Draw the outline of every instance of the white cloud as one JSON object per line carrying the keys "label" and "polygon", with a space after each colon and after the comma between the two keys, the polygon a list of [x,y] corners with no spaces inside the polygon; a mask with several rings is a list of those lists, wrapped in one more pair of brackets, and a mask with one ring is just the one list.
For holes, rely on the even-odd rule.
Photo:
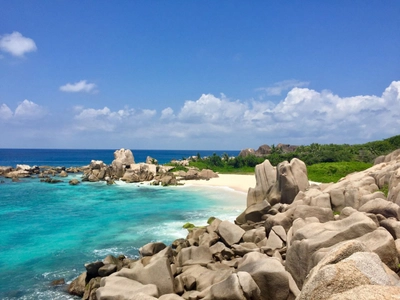
{"label": "white cloud", "polygon": [[0,119],[7,120],[11,118],[12,118],[13,114],[13,113],[9,107],[5,104],[2,104],[0,107]]}
{"label": "white cloud", "polygon": [[47,113],[45,109],[37,104],[33,102],[28,100],[24,100],[21,104],[18,105],[15,111],[14,116],[15,118],[20,119],[28,119],[32,120],[34,119],[38,119],[42,117]]}
{"label": "white cloud", "polygon": [[286,80],[278,82],[269,87],[258,88],[257,90],[266,92],[267,95],[274,96],[278,96],[282,94],[282,92],[289,90],[296,87],[305,87],[309,85],[309,82],[301,81],[293,79],[289,80]]}
{"label": "white cloud", "polygon": [[131,109],[127,108],[116,111],[112,111],[107,107],[100,109],[74,107],[80,112],[75,116],[76,124],[76,128],[82,131],[105,131],[112,132],[120,128],[123,130],[131,129],[150,121],[156,114],[156,111],[147,109],[139,110]]}
{"label": "white cloud", "polygon": [[327,143],[353,143],[382,138],[397,134],[400,127],[400,81],[390,83],[381,96],[369,95],[358,95],[351,97],[341,97],[329,91],[317,91],[307,88],[292,88],[279,103],[251,100],[247,101],[233,100],[222,94],[218,97],[210,94],[202,94],[199,99],[185,101],[179,109],[175,111],[169,106],[158,113],[154,110],[138,109],[140,110],[126,108],[114,111],[106,107],[99,109],[77,107],[75,119],[76,129],[89,132],[97,131],[106,132],[103,138],[137,141],[141,139],[162,148],[165,143],[180,148],[222,148],[255,147],[264,143],[278,143],[305,144],[314,142]]}
{"label": "white cloud", "polygon": [[60,90],[64,92],[88,92],[86,93],[92,92],[96,92],[95,87],[96,89],[96,85],[93,83],[87,83],[87,80],[82,80],[73,84],[69,83],[60,87]]}
{"label": "white cloud", "polygon": [[234,122],[243,117],[243,114],[246,110],[248,105],[239,101],[229,101],[223,93],[220,99],[210,94],[203,94],[197,101],[185,101],[184,105],[181,109],[178,115],[179,120],[190,123],[198,123],[200,122],[205,123]]}
{"label": "white cloud", "polygon": [[43,107],[31,101],[25,99],[25,100],[20,103],[16,108],[14,112],[5,104],[0,105],[0,119],[5,120],[14,121],[35,120],[39,119],[43,117],[47,114],[47,110]]}
{"label": "white cloud", "polygon": [[168,107],[164,109],[163,109],[161,113],[161,117],[159,118],[164,119],[171,119],[175,117],[173,109],[169,107]]}
{"label": "white cloud", "polygon": [[29,52],[36,51],[37,49],[35,42],[30,38],[24,37],[21,33],[17,32],[13,32],[13,33],[0,36],[0,50],[7,52],[14,56],[21,57],[23,57],[25,53]]}

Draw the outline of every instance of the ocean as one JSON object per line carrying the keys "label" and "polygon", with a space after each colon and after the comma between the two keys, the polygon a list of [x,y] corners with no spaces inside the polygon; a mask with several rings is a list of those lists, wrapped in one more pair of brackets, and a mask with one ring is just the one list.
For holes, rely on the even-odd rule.
{"label": "ocean", "polygon": [[[185,237],[188,232],[181,226],[187,222],[203,226],[211,215],[232,221],[245,208],[246,194],[226,188],[185,186],[171,187],[158,187],[139,184],[128,184],[121,182],[108,187],[104,182],[93,183],[85,182],[75,186],[69,186],[68,181],[73,178],[81,178],[78,173],[65,178],[58,184],[41,183],[38,178],[25,178],[18,182],[13,182],[9,179],[1,178],[0,191],[0,284],[0,299],[79,299],[66,294],[66,285],[51,287],[51,281],[63,278],[68,283],[84,271],[84,264],[102,259],[109,254],[115,255],[124,254],[129,257],[137,257],[139,247],[149,242],[160,241],[169,244],[175,239]],[[113,150],[94,150],[0,149],[0,165],[14,166],[18,163],[33,165],[67,166],[80,166],[89,164],[92,159],[102,160],[109,164],[113,159]],[[240,151],[190,151],[132,150],[136,162],[144,161],[148,155],[164,163],[174,159],[195,155],[199,152],[202,156],[225,153],[236,156]]]}

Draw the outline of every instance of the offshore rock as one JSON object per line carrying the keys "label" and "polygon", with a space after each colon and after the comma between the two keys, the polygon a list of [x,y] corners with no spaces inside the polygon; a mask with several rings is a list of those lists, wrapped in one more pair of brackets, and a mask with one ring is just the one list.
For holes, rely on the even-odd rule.
{"label": "offshore rock", "polygon": [[134,158],[132,153],[131,150],[122,148],[120,150],[116,150],[114,153],[114,159],[111,165],[112,171],[112,175],[116,178],[120,178],[124,175],[126,167],[126,166],[130,166],[131,164],[135,164]]}

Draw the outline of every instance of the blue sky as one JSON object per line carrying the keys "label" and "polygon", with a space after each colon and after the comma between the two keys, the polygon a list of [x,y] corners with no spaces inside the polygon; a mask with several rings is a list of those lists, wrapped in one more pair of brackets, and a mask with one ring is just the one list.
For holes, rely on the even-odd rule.
{"label": "blue sky", "polygon": [[37,148],[124,148],[139,149],[230,149],[257,148],[260,144],[359,143],[386,138],[400,133],[400,1],[394,1],[158,1],[0,1],[0,147]]}

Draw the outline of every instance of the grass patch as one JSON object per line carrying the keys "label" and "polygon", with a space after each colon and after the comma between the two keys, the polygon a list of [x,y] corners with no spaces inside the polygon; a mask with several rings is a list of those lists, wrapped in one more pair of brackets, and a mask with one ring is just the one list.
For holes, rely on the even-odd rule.
{"label": "grass patch", "polygon": [[210,169],[215,172],[217,172],[223,174],[254,174],[255,172],[255,167],[244,166],[239,168],[235,168],[234,166],[225,164],[226,165],[221,166],[217,166],[213,165],[210,164],[205,161],[201,160],[202,161],[191,161],[190,164],[191,167],[196,167],[201,170],[204,169]]}
{"label": "grass patch", "polygon": [[389,188],[388,184],[385,184],[381,189],[380,187],[379,191],[383,192],[386,197],[388,197]]}
{"label": "grass patch", "polygon": [[179,165],[165,164],[167,165],[174,166],[174,168],[170,170],[170,172],[183,171],[187,172],[188,170],[189,169],[183,166]]}
{"label": "grass patch", "polygon": [[341,178],[351,173],[356,172],[362,171],[366,169],[371,167],[372,165],[371,163],[359,162],[354,161],[352,162],[341,162],[321,163],[315,164],[307,167],[308,176],[309,180],[313,181],[326,183],[333,182],[337,182]]}

